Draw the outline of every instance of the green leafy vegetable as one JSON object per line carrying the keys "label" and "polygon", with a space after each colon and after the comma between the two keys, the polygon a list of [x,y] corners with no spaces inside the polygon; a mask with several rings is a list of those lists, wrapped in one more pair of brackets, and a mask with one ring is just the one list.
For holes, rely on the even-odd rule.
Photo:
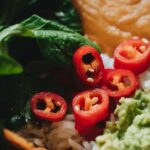
{"label": "green leafy vegetable", "polygon": [[18,36],[23,37],[32,38],[36,40],[41,52],[46,59],[52,62],[53,65],[60,66],[66,66],[71,64],[71,61],[73,53],[77,48],[83,45],[90,45],[94,47],[99,51],[100,50],[98,46],[84,37],[70,29],[66,27],[55,22],[44,19],[36,15],[31,16],[31,17],[24,21],[19,24],[14,25],[4,29],[0,34],[0,74],[10,74],[21,73],[23,69],[19,62],[18,62],[13,58],[9,55],[9,51],[12,51],[8,49],[7,44],[10,38]]}
{"label": "green leafy vegetable", "polygon": [[1,55],[0,58],[0,65],[1,71],[0,69],[0,74],[9,74],[11,69],[11,73],[13,74],[14,73],[18,73],[22,72],[22,68],[20,64],[15,60],[12,58],[8,56]]}
{"label": "green leafy vegetable", "polygon": [[11,74],[9,73],[13,74],[22,72],[22,70],[23,70],[21,65],[13,58],[8,54],[7,41],[10,37],[18,35],[23,36],[27,36],[25,35],[32,36],[32,32],[31,32],[28,30],[27,30],[21,26],[17,24],[18,25],[14,25],[7,28],[3,30],[0,34],[0,74]]}
{"label": "green leafy vegetable", "polygon": [[4,28],[4,26],[0,25],[0,30],[1,32]]}

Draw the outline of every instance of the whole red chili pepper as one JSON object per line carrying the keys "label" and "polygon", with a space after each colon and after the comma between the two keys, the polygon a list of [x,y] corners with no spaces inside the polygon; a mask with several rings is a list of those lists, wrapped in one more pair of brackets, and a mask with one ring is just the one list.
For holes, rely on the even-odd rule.
{"label": "whole red chili pepper", "polygon": [[79,123],[80,122],[75,122],[75,128],[79,133],[81,135],[87,140],[94,140],[96,136],[100,135],[101,134],[102,134],[104,127],[105,126],[100,126],[96,125],[92,126],[85,126]]}
{"label": "whole red chili pepper", "polygon": [[76,121],[85,126],[89,126],[94,125],[102,120],[103,120],[108,116],[109,110],[109,98],[107,94],[104,90],[100,89],[95,89],[93,90],[88,90],[80,93],[73,98],[72,107],[73,105],[73,110]]}
{"label": "whole red chili pepper", "polygon": [[76,50],[73,56],[73,63],[75,67],[76,71],[78,75],[85,84],[91,85],[95,85],[100,82],[103,76],[104,68],[104,66],[100,55],[98,51],[94,48],[90,46],[86,45],[87,46],[83,46]]}
{"label": "whole red chili pepper", "polygon": [[67,110],[67,105],[64,99],[60,96],[54,93],[48,92],[39,92],[41,93],[36,93],[32,98],[30,102],[30,105],[32,113],[38,118],[43,120],[54,121],[58,121],[64,118],[65,115]]}

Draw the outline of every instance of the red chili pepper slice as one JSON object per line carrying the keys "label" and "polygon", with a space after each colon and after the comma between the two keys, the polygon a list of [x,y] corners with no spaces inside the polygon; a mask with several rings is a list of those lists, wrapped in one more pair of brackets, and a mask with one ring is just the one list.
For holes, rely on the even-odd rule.
{"label": "red chili pepper slice", "polygon": [[88,84],[89,85],[95,85],[100,82],[101,78],[102,80],[104,70],[104,66],[100,55],[96,49],[90,46],[83,46],[76,50],[73,56],[73,61],[76,71],[78,75],[84,83]]}
{"label": "red chili pepper slice", "polygon": [[104,127],[105,126],[101,126],[99,127],[98,125],[92,126],[85,126],[81,124],[78,122],[75,123],[75,128],[80,134],[81,135],[87,140],[94,140],[96,136],[100,135],[101,134],[102,134]]}
{"label": "red chili pepper slice", "polygon": [[115,69],[110,68],[106,68],[108,69],[105,69],[102,81],[102,83],[105,82],[105,76],[108,76],[106,75]]}
{"label": "red chili pepper slice", "polygon": [[80,124],[89,126],[94,125],[100,121],[104,119],[108,116],[109,110],[109,98],[107,94],[104,90],[99,89],[95,89],[93,90],[88,90],[80,93],[73,98],[72,107],[73,105],[73,110],[76,121],[76,122],[80,122]]}
{"label": "red chili pepper slice", "polygon": [[117,70],[113,70],[109,72],[105,75],[105,80],[104,78],[105,82],[103,84],[102,88],[107,92],[110,97],[118,99],[119,98],[123,96],[129,96],[133,94],[137,88],[138,86],[138,80],[134,74],[134,73],[129,70],[121,69],[115,69]]}
{"label": "red chili pepper slice", "polygon": [[58,121],[64,118],[65,115],[67,110],[67,105],[64,99],[60,96],[54,93],[48,92],[42,92],[35,94],[32,98],[30,104],[31,110],[34,115],[40,119],[44,120],[53,121]]}
{"label": "red chili pepper slice", "polygon": [[148,67],[149,66],[150,54],[150,44],[149,42],[145,40],[135,39],[130,39],[132,40],[128,40],[122,43],[115,49],[114,54],[114,67],[118,69],[128,69],[135,73],[136,75],[141,73],[145,71]]}

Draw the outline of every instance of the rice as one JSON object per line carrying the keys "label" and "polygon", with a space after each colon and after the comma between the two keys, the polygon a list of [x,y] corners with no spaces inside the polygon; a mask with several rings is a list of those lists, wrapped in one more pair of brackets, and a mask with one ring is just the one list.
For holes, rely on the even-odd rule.
{"label": "rice", "polygon": [[40,147],[44,147],[43,141],[42,140],[38,138],[34,138],[33,141],[33,142],[35,145],[36,146]]}
{"label": "rice", "polygon": [[95,144],[92,148],[92,150],[99,150],[98,146]]}
{"label": "rice", "polygon": [[102,53],[101,55],[104,65],[105,68],[115,68],[113,67],[114,61],[114,59],[109,57],[107,54]]}
{"label": "rice", "polygon": [[92,144],[86,141],[85,140],[82,144],[87,150],[91,150],[92,148]]}
{"label": "rice", "polygon": [[74,140],[73,141],[70,137],[68,140],[68,142],[71,146],[73,149],[78,150],[85,150],[84,147],[82,147],[79,143]]}
{"label": "rice", "polygon": [[43,145],[49,150],[64,150],[68,149],[77,150],[92,150],[92,148],[95,142],[93,141],[89,142],[87,141],[82,137],[79,134],[75,129],[74,127],[75,125],[74,118],[73,114],[67,114],[64,120],[58,122],[48,123],[43,123],[40,127],[32,124],[24,126],[23,128],[19,130],[18,134],[19,134],[24,137],[30,141],[34,143],[35,146],[43,146]]}
{"label": "rice", "polygon": [[140,75],[139,76],[140,83],[142,88],[145,89],[145,88],[150,89],[150,67],[149,69]]}

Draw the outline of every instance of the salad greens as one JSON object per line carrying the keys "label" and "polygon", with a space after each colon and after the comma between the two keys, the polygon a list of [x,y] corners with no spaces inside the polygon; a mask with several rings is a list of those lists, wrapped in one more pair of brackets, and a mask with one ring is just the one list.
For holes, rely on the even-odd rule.
{"label": "salad greens", "polygon": [[73,53],[77,48],[83,45],[90,45],[98,49],[99,51],[99,47],[95,44],[79,34],[68,28],[53,21],[47,20],[40,17],[36,15],[33,15],[24,21],[18,24],[10,26],[1,31],[0,36],[0,74],[15,74],[23,72],[23,68],[19,62],[9,55],[10,50],[8,48],[7,44],[10,38],[18,36],[21,37],[31,38],[36,40],[36,43],[40,49],[41,54],[47,59],[50,60],[52,65],[61,66],[67,66],[71,64],[71,61]]}
{"label": "salad greens", "polygon": [[105,131],[104,135],[98,136],[96,139],[99,149],[104,150],[128,150],[126,149],[133,150],[149,150],[150,148],[150,120],[150,93],[149,89],[144,91],[137,91],[134,97],[132,98],[121,98],[120,102],[121,104],[116,108],[115,113],[115,115],[119,118],[115,121],[109,122],[107,122],[107,127]]}

